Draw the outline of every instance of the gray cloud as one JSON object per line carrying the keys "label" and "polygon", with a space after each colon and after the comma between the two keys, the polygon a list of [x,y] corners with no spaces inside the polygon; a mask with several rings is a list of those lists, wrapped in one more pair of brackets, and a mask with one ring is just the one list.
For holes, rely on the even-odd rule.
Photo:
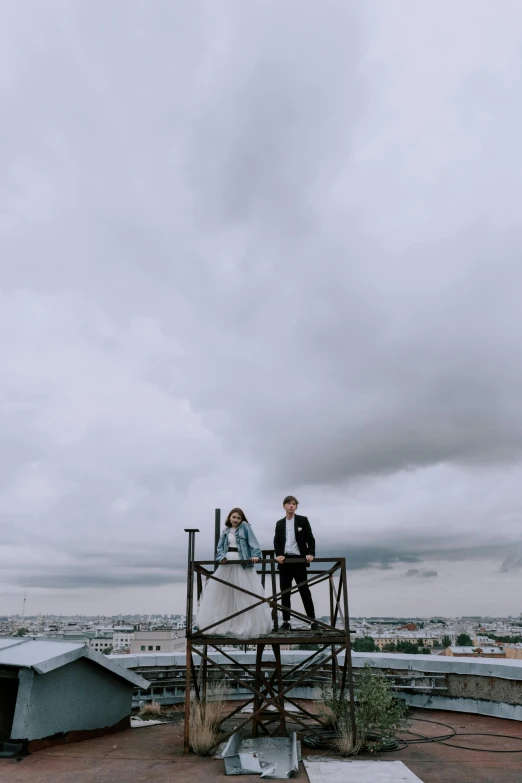
{"label": "gray cloud", "polygon": [[438,572],[435,570],[424,570],[422,571],[418,569],[409,569],[404,575],[409,578],[413,577],[420,578],[432,578],[438,576]]}
{"label": "gray cloud", "polygon": [[500,570],[503,574],[522,569],[522,542],[520,542],[516,545],[509,552],[504,559],[501,565]]}
{"label": "gray cloud", "polygon": [[[0,140],[0,428],[0,561],[6,566],[2,591],[71,591],[88,606],[91,587],[144,586],[161,602],[169,580],[183,582],[186,527],[199,525],[198,552],[211,555],[214,508],[244,505],[268,547],[284,493],[297,492],[313,523],[321,552],[343,552],[357,579],[372,574],[374,613],[379,614],[386,572],[408,563],[426,579],[454,561],[476,580],[490,574],[494,584],[476,585],[474,601],[508,601],[520,568],[522,393],[519,208],[522,182],[517,166],[522,117],[520,109],[522,9],[513,0],[494,10],[488,2],[461,3],[458,8],[408,3],[408,27],[400,24],[389,4],[256,2],[118,3],[104,9],[50,1],[32,4],[30,15],[14,3],[0,8],[0,112],[6,119]],[[417,612],[428,597],[405,595]],[[437,593],[452,612],[456,596]]]}

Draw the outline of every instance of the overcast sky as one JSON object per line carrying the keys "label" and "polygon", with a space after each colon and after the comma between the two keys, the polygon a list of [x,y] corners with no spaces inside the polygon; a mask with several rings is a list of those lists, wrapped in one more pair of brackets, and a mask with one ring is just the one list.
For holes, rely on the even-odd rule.
{"label": "overcast sky", "polygon": [[187,526],[199,527],[197,556],[211,556],[215,508],[243,507],[264,547],[270,547],[284,494],[296,493],[315,531],[318,554],[348,557],[351,614],[520,614],[522,610],[522,153],[522,7],[519,0],[480,1],[210,0],[111,0],[0,0],[0,613],[19,612],[27,590],[27,612],[167,612],[184,610]]}

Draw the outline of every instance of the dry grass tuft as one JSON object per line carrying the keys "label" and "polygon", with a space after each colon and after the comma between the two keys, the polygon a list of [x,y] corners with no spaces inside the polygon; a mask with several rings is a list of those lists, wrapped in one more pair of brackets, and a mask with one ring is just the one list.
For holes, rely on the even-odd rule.
{"label": "dry grass tuft", "polygon": [[153,701],[150,703],[146,704],[139,710],[138,714],[139,718],[145,719],[158,719],[161,715],[161,705],[157,702]]}
{"label": "dry grass tuft", "polygon": [[333,726],[337,721],[337,717],[335,711],[327,704],[323,702],[319,707],[319,716],[322,721],[328,726]]}
{"label": "dry grass tuft", "polygon": [[351,724],[347,718],[344,717],[337,721],[337,737],[334,743],[335,748],[337,749],[341,756],[350,756],[358,754],[360,751],[363,743],[359,739],[354,744],[354,741]]}
{"label": "dry grass tuft", "polygon": [[193,693],[191,697],[190,728],[190,745],[194,753],[201,756],[210,755],[217,745],[219,740],[219,726],[227,711],[224,697],[225,687],[217,685],[208,691],[206,701],[197,702]]}

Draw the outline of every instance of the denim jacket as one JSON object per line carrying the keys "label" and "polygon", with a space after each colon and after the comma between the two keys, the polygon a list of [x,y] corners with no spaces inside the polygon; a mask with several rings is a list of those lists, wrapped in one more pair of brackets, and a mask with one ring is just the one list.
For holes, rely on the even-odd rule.
{"label": "denim jacket", "polygon": [[[248,560],[252,557],[262,558],[262,556],[259,544],[251,526],[247,523],[242,522],[235,531],[236,543],[240,560]],[[225,558],[229,548],[228,537],[231,528],[226,526],[220,537],[216,552],[216,560],[219,562]],[[244,568],[254,567],[252,564],[241,566]]]}

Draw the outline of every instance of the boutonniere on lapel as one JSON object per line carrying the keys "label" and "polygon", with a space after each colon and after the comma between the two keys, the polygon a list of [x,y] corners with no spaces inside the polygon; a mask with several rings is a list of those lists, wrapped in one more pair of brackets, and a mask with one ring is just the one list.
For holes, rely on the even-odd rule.
{"label": "boutonniere on lapel", "polygon": [[298,532],[302,531],[302,527],[299,527],[297,528]]}

